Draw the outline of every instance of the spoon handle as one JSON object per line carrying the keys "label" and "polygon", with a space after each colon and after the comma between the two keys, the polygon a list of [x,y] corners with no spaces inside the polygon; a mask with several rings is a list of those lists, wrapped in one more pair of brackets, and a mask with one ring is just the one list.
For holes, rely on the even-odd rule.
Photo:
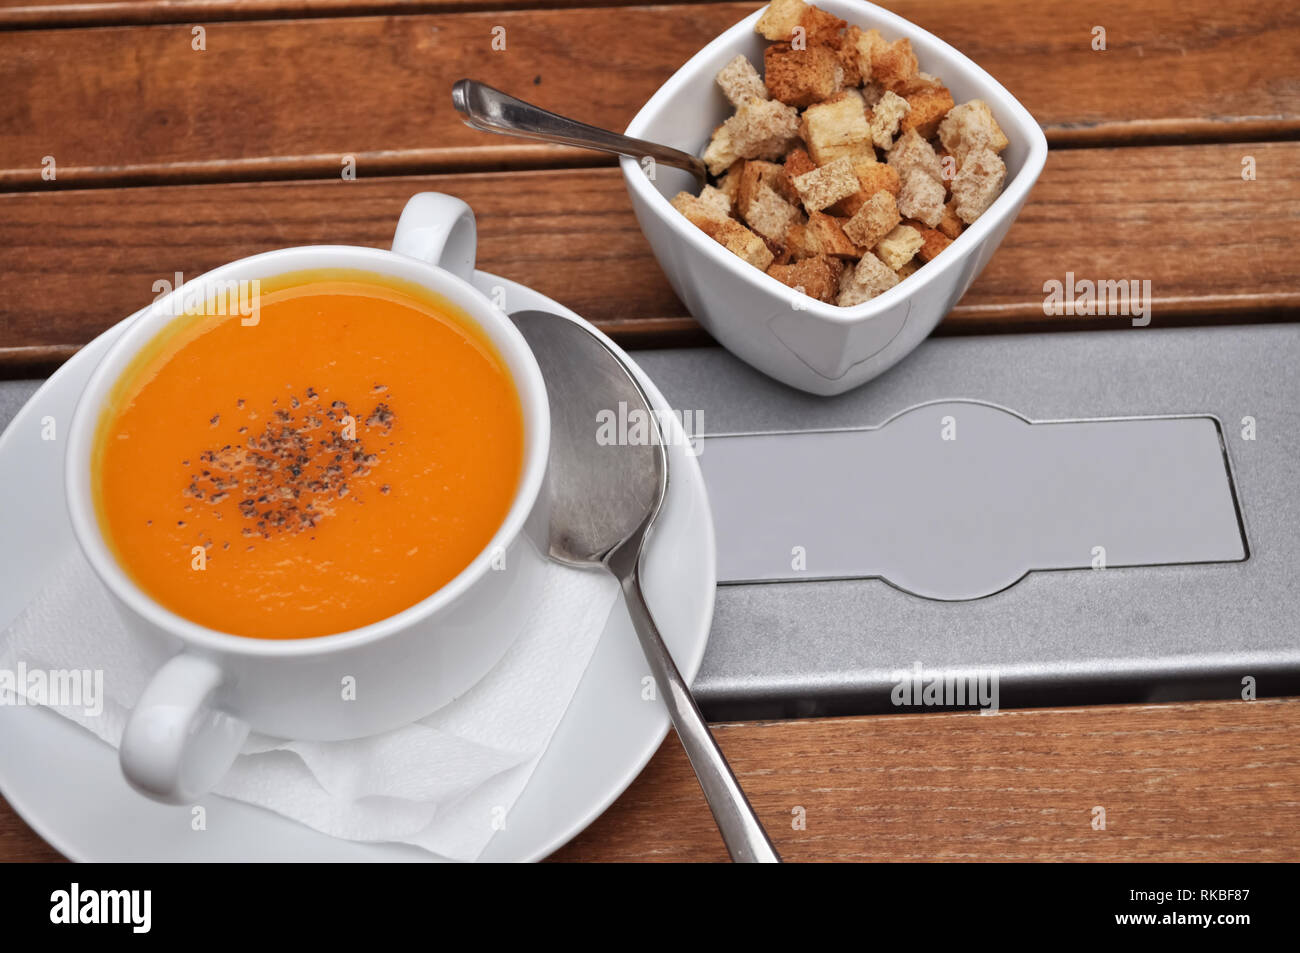
{"label": "spoon handle", "polygon": [[656,682],[660,687],[672,721],[698,779],[729,853],[733,861],[779,863],[780,858],[729,766],[661,637],[641,591],[638,560],[632,569],[621,577],[621,584],[629,612]]}
{"label": "spoon handle", "polygon": [[707,170],[699,158],[678,149],[622,135],[561,116],[520,100],[478,81],[462,79],[454,84],[452,92],[453,105],[471,127],[486,131],[627,156],[640,161],[649,156],[657,162],[691,172],[702,183],[707,182]]}

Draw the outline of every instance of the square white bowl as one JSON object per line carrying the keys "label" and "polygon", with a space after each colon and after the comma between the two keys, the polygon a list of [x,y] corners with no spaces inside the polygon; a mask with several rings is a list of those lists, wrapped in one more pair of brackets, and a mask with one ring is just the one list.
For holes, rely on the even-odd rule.
{"label": "square white bowl", "polygon": [[[958,104],[977,98],[986,101],[1011,143],[1002,155],[1008,170],[1003,192],[986,212],[935,259],[890,290],[863,304],[845,309],[804,296],[737,257],[693,225],[671,206],[669,199],[682,189],[698,192],[695,180],[686,172],[659,165],[652,180],[636,159],[622,158],[621,165],[636,217],[673,289],[692,314],[719,343],[757,369],[793,387],[819,395],[841,394],[884,372],[917,346],[954,306],[987,263],[1015,219],[1045,163],[1048,142],[1030,113],[983,69],[947,43],[898,16],[863,0],[822,0],[815,5],[863,29],[878,28],[887,40],[908,37],[923,71],[941,78]],[[740,53],[761,69],[767,41],[754,31],[761,9],[723,32],[673,74],[632,120],[626,134],[701,154],[714,129],[734,112],[714,80],[719,70]]]}

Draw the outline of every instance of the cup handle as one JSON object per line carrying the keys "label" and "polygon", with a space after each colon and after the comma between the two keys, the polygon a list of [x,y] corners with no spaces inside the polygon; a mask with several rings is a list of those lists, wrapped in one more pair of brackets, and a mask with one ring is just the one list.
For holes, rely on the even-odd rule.
{"label": "cup handle", "polygon": [[475,270],[477,236],[474,212],[463,200],[442,193],[424,192],[414,195],[407,203],[400,217],[392,245],[392,251],[433,264],[467,281],[471,281]]}
{"label": "cup handle", "polygon": [[193,803],[215,785],[231,766],[250,730],[247,723],[213,706],[213,697],[225,679],[222,670],[209,659],[184,652],[168,660],[154,675],[127,721],[120,747],[120,761],[125,778],[140,792],[160,801],[180,804]]}

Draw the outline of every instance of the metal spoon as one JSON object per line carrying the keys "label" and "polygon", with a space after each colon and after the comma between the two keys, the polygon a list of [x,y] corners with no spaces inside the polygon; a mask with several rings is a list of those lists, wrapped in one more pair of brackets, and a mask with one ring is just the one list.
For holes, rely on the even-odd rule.
{"label": "metal spoon", "polygon": [[698,157],[671,147],[626,136],[566,118],[515,98],[477,81],[462,78],[453,85],[452,96],[453,104],[468,126],[485,131],[589,149],[630,157],[639,161],[648,156],[658,162],[690,172],[704,185],[707,181],[707,168]]}
{"label": "metal spoon", "polygon": [[[643,595],[639,576],[643,543],[660,510],[669,480],[667,456],[658,424],[646,394],[626,365],[602,340],[574,321],[543,311],[521,311],[510,316],[533,350],[546,382],[551,415],[551,436],[548,479],[550,488],[549,556],[561,562],[584,567],[604,567],[619,579],[627,606],[652,672],[733,861],[779,863],[779,857],[722,754],[661,637]],[[621,404],[629,416],[640,410],[649,424],[651,440],[646,444],[604,445],[596,439],[600,411],[619,411]]]}

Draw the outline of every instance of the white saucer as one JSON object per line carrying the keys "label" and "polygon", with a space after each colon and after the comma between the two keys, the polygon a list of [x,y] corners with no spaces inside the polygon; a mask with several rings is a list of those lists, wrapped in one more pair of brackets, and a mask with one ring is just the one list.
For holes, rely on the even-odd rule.
{"label": "white saucer", "polygon": [[[0,704],[0,792],[31,827],[64,855],[77,861],[420,861],[432,856],[407,845],[354,843],[330,837],[263,809],[217,796],[206,797],[206,831],[192,831],[190,808],[160,805],[132,791],[120,773],[116,751],[83,729],[48,709]],[[570,706],[530,782],[481,858],[492,861],[530,861],[545,857],[579,833],[608,807],[642,770],[665,736],[670,721],[660,701],[642,701],[641,685],[649,672],[620,597]],[[122,324],[94,340],[54,374],[14,418],[0,440],[0,629],[7,625],[40,588],[58,556],[74,543],[63,496],[63,440],[41,440],[42,418],[53,416],[61,439],[83,384]],[[701,663],[711,625],[716,579],[714,534],[703,479],[696,460],[678,439],[669,446],[671,478],[667,497],[646,553],[644,586],[659,626],[685,678],[693,679]],[[564,306],[509,280],[478,272],[474,284],[490,296],[504,288],[506,311],[540,308],[582,320]],[[640,369],[637,374],[657,409],[668,410],[668,403]]]}

